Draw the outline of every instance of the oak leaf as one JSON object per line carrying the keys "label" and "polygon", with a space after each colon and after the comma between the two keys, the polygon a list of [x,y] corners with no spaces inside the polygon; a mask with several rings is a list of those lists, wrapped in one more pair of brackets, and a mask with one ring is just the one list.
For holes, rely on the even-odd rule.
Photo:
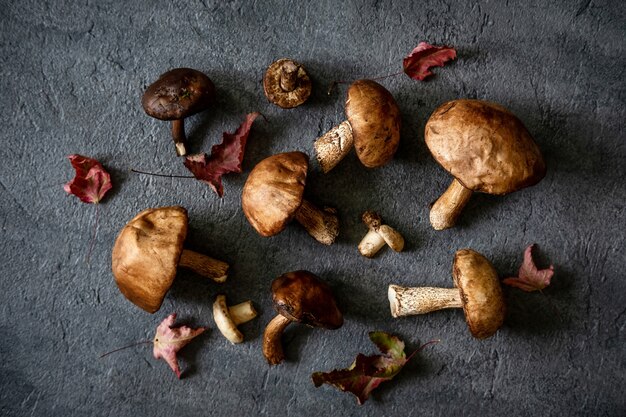
{"label": "oak leaf", "polygon": [[153,340],[153,354],[156,359],[164,359],[180,380],[181,374],[176,355],[179,350],[190,342],[194,338],[204,332],[206,328],[200,327],[195,329],[185,326],[173,327],[177,313],[172,313],[160,323],[157,328],[155,336]]}
{"label": "oak leaf", "polygon": [[68,193],[76,196],[82,201],[86,203],[96,204],[100,202],[104,196],[112,187],[110,175],[97,160],[77,154],[71,154],[68,158],[76,173],[75,178],[64,185],[64,190]]}
{"label": "oak leaf", "polygon": [[423,81],[427,76],[433,75],[429,68],[436,66],[443,67],[446,62],[456,58],[456,49],[446,46],[434,46],[424,42],[420,42],[409,55],[404,58],[403,63],[404,72],[413,79]]}
{"label": "oak leaf", "polygon": [[554,268],[552,264],[547,268],[541,270],[537,268],[532,257],[532,250],[535,245],[533,244],[525,248],[523,261],[519,269],[517,277],[512,277],[504,279],[503,282],[508,285],[519,288],[527,292],[540,291],[547,287],[551,283],[551,279],[554,274]]}

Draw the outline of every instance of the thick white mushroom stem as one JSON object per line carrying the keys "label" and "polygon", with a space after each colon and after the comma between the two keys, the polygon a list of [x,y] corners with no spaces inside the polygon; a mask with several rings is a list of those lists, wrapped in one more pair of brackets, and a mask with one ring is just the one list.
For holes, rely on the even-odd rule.
{"label": "thick white mushroom stem", "polygon": [[184,119],[179,119],[171,121],[171,131],[173,139],[175,143],[176,150],[177,156],[183,156],[187,155],[186,144],[186,136],[184,128]]}
{"label": "thick white mushroom stem", "polygon": [[314,146],[317,160],[324,173],[328,173],[332,169],[347,155],[354,145],[354,139],[351,125],[347,120],[334,127],[315,141]]}
{"label": "thick white mushroom stem", "polygon": [[280,363],[284,360],[284,355],[281,338],[284,329],[293,321],[279,314],[271,320],[266,327],[263,339],[263,353],[265,357],[270,365],[276,365]]}
{"label": "thick white mushroom stem", "polygon": [[229,267],[227,263],[187,249],[183,249],[178,266],[190,269],[203,277],[209,278],[218,283],[222,283],[226,281]]}
{"label": "thick white mushroom stem", "polygon": [[319,242],[328,245],[333,244],[339,232],[339,222],[336,214],[336,210],[332,208],[326,207],[323,210],[303,198],[301,205],[295,213],[295,218],[305,229],[309,234]]}
{"label": "thick white mushroom stem", "polygon": [[250,321],[258,315],[250,300],[233,306],[228,307],[226,303],[226,299],[224,295],[218,295],[213,305],[213,311],[214,319],[218,328],[225,338],[234,344],[243,342],[244,338],[243,334],[237,329],[237,325]]}
{"label": "thick white mushroom stem", "polygon": [[431,224],[435,230],[443,230],[454,226],[463,209],[468,202],[473,192],[464,186],[455,178],[448,188],[433,205],[430,211],[430,220]]}
{"label": "thick white mushroom stem", "polygon": [[296,89],[298,81],[298,75],[299,67],[292,61],[287,60],[281,67],[280,86],[282,90],[286,92],[290,92]]}
{"label": "thick white mushroom stem", "polygon": [[231,319],[236,326],[243,324],[255,318],[258,314],[253,305],[251,301],[246,301],[239,304],[232,306],[228,307],[229,312]]}
{"label": "thick white mushroom stem", "polygon": [[383,247],[384,247],[386,243],[382,236],[374,229],[370,229],[366,235],[362,239],[358,246],[359,251],[363,256],[371,258]]}
{"label": "thick white mushroom stem", "polygon": [[463,302],[459,288],[444,288],[422,287],[418,288],[406,287],[395,285],[390,285],[388,289],[388,297],[390,305],[391,315],[394,317],[399,317],[411,315],[424,314],[438,310],[450,308],[463,308]]}

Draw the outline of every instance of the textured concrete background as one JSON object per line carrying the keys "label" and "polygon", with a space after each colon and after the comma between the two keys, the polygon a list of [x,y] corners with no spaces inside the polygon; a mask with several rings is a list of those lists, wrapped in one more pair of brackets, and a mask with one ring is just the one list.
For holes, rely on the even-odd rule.
{"label": "textured concrete background", "polygon": [[[1,1],[1,109],[3,121],[0,173],[2,288],[0,295],[0,414],[52,416],[383,415],[625,415],[625,200],[625,7],[621,1],[460,2],[298,2],[146,1]],[[424,84],[400,76],[382,81],[398,100],[403,116],[402,141],[395,159],[383,169],[365,170],[353,154],[327,176],[312,162],[307,193],[314,202],[338,207],[342,234],[331,248],[316,243],[296,224],[270,240],[257,236],[240,211],[240,189],[254,164],[272,153],[298,149],[312,155],[312,140],[343,118],[344,87],[330,97],[324,93],[331,80],[372,77],[400,70],[402,58],[421,40],[456,46],[459,59]],[[506,105],[523,120],[543,150],[550,171],[538,186],[504,197],[474,196],[455,229],[435,233],[428,224],[428,207],[451,179],[431,158],[422,140],[425,121],[438,103],[460,97],[489,99]],[[554,263],[557,274],[545,294],[561,314],[557,316],[544,296],[505,288],[509,311],[504,327],[493,338],[480,342],[471,338],[460,310],[397,320],[390,318],[386,296],[387,284],[449,286],[453,252],[469,246],[488,256],[503,277],[516,273],[525,245],[539,242],[538,264]],[[118,230],[142,208],[183,204],[191,213],[188,246],[232,263],[230,279],[220,287],[182,271],[159,312],[151,316],[132,305],[119,292],[110,273],[111,248]],[[175,157],[167,126],[146,116],[140,106],[141,91],[163,71],[184,65],[206,71],[219,89],[219,106],[190,120],[191,151],[209,151],[224,130],[233,130],[248,111],[263,111],[269,122],[255,122],[241,174],[227,176],[222,200],[200,181],[132,175],[130,167],[185,175],[181,161]],[[274,277],[293,269],[309,269],[331,283],[347,317],[344,327],[333,332],[293,326],[284,335],[287,363],[270,369],[261,355],[261,334],[273,314],[268,287]],[[366,334],[375,328],[396,333],[407,341],[409,350],[436,337],[443,342],[420,353],[393,382],[384,384],[362,408],[353,397],[326,386],[313,388],[310,373],[349,365],[357,352],[374,352]],[[74,176],[66,157],[73,152],[96,157],[112,172],[115,188],[102,204],[98,239],[90,264],[84,262],[96,209],[64,193],[61,185]],[[153,336],[154,327],[173,310],[183,322],[212,328],[182,352],[183,379],[178,381],[164,362],[152,359],[150,346],[141,346],[98,360],[100,353]],[[266,65],[285,55],[305,63],[316,87],[307,105],[286,112],[265,102],[260,81]],[[365,230],[358,217],[364,209],[377,209],[408,241],[401,255],[385,250],[374,261],[361,257],[355,249]],[[235,302],[252,298],[261,316],[243,327],[247,343],[232,347],[214,327],[210,305],[219,291]]]}

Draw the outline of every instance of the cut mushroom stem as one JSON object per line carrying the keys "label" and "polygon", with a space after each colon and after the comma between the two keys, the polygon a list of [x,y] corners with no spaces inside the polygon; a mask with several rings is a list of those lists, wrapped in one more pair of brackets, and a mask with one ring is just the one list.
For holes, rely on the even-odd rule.
{"label": "cut mushroom stem", "polygon": [[316,140],[314,146],[318,162],[324,173],[328,173],[332,169],[347,155],[354,145],[354,138],[350,122],[346,120],[337,126],[334,127],[322,136]]}
{"label": "cut mushroom stem", "polygon": [[284,359],[284,355],[281,338],[285,328],[293,321],[288,318],[280,314],[279,314],[271,320],[266,327],[263,340],[263,353],[269,364],[274,365],[280,364]]}
{"label": "cut mushroom stem", "polygon": [[393,317],[400,317],[412,315],[425,314],[434,311],[451,308],[463,308],[461,294],[459,288],[445,288],[423,287],[419,288],[405,287],[394,285],[390,285],[388,291],[388,298],[390,305],[391,313]]}
{"label": "cut mushroom stem", "polygon": [[430,222],[435,230],[443,230],[454,226],[464,207],[468,203],[473,191],[465,187],[455,178],[448,188],[433,205],[430,212]]}
{"label": "cut mushroom stem", "polygon": [[187,249],[183,249],[178,265],[192,270],[203,277],[209,278],[218,283],[226,282],[229,265],[226,263],[203,254],[198,253]]}
{"label": "cut mushroom stem", "polygon": [[305,229],[309,234],[319,242],[328,245],[333,244],[339,232],[339,223],[335,208],[326,207],[322,210],[305,199],[303,199],[301,204],[295,214],[295,218]]}
{"label": "cut mushroom stem", "polygon": [[382,224],[382,218],[376,213],[372,211],[366,211],[362,216],[363,222],[368,226],[369,230],[358,246],[360,253],[364,256],[370,258],[374,256],[379,250],[387,244],[396,252],[402,251],[404,247],[404,238],[395,230],[389,226]]}
{"label": "cut mushroom stem", "polygon": [[186,144],[186,136],[184,128],[184,119],[178,119],[176,120],[172,120],[171,125],[171,131],[172,135],[175,145],[177,156],[183,156],[187,155]]}
{"label": "cut mushroom stem", "polygon": [[292,61],[289,60],[282,64],[281,70],[280,85],[282,89],[286,92],[290,92],[296,89],[298,81],[298,76],[299,66]]}
{"label": "cut mushroom stem", "polygon": [[228,307],[226,303],[226,299],[224,295],[218,295],[213,305],[213,311],[214,319],[218,328],[225,338],[234,344],[243,342],[244,338],[243,334],[237,329],[238,325],[248,322],[257,316],[257,313],[253,306],[251,301],[247,301],[234,306]]}

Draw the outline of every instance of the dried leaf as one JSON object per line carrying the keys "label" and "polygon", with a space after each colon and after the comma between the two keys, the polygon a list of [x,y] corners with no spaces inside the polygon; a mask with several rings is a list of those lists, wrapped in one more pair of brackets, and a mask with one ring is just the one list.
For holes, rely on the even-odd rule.
{"label": "dried leaf", "polygon": [[76,154],[67,156],[76,172],[75,178],[64,185],[64,190],[68,193],[76,196],[82,201],[86,203],[97,204],[112,187],[111,179],[109,174],[97,160]]}
{"label": "dried leaf", "polygon": [[524,259],[519,269],[517,277],[512,277],[504,279],[503,282],[508,285],[519,288],[527,292],[540,291],[550,285],[551,279],[554,273],[554,268],[552,264],[546,269],[537,269],[532,257],[532,250],[535,245],[534,244],[527,247],[524,252]]}
{"label": "dried leaf", "polygon": [[409,55],[404,58],[403,62],[404,72],[413,79],[422,81],[427,77],[433,74],[429,68],[436,66],[443,67],[446,61],[456,58],[456,49],[446,46],[434,46],[422,41]]}
{"label": "dried leaf", "polygon": [[205,153],[192,155],[186,157],[184,164],[193,174],[197,179],[207,183],[221,198],[223,195],[223,186],[221,180],[222,175],[233,172],[240,173],[246,145],[250,130],[253,122],[261,113],[256,112],[247,114],[245,120],[234,133],[223,132],[223,143],[212,146],[211,155],[207,156]]}
{"label": "dried leaf", "polygon": [[153,343],[154,344],[153,353],[155,359],[164,359],[180,379],[181,374],[176,355],[179,350],[187,344],[194,338],[206,330],[202,327],[196,329],[192,329],[186,326],[172,327],[176,317],[176,313],[173,313],[163,320],[157,328]]}

